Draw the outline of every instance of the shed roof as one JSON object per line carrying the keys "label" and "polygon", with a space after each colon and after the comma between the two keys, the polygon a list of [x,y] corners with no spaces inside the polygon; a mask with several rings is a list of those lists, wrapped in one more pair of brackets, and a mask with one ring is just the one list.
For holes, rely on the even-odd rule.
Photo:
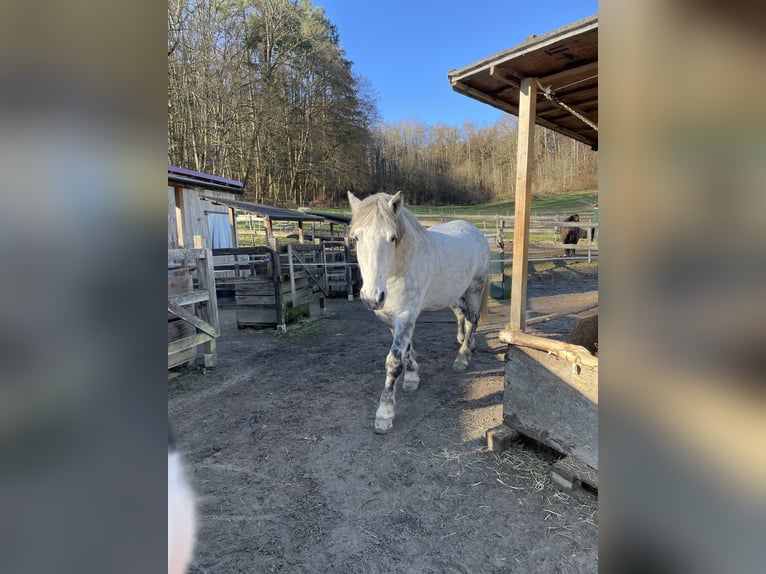
{"label": "shed roof", "polygon": [[[457,70],[449,71],[448,76],[452,88],[456,91],[514,115],[519,114],[519,82],[526,77],[537,78],[543,88],[552,92],[558,100],[598,126],[598,16],[594,15],[540,36],[532,37],[521,44]],[[538,87],[536,123],[589,145],[596,149],[598,145],[598,131],[563,107],[545,97]]]}
{"label": "shed roof", "polygon": [[243,189],[243,183],[238,181],[225,178],[174,166],[168,166],[168,180],[169,182],[198,187],[223,191],[229,191],[233,193],[242,193]]}
{"label": "shed roof", "polygon": [[341,214],[321,212],[310,210],[312,211],[307,212],[320,217],[326,220],[335,223],[350,225],[351,217],[342,215]]}
{"label": "shed roof", "polygon": [[202,195],[201,198],[214,203],[226,205],[248,211],[265,220],[278,221],[323,221],[323,217],[289,209],[270,206],[235,200],[206,196]]}

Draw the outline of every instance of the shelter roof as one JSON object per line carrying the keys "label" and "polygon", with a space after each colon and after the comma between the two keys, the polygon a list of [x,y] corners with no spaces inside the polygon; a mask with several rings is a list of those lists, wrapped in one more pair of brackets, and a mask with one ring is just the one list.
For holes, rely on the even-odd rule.
{"label": "shelter roof", "polygon": [[215,190],[226,191],[234,193],[242,193],[243,189],[243,183],[235,180],[228,179],[213,175],[186,169],[174,166],[168,166],[168,180],[169,182]]}
{"label": "shelter roof", "polygon": [[351,221],[351,217],[333,213],[320,212],[312,210],[307,212],[320,217],[326,220],[331,222],[349,225]]}
{"label": "shelter roof", "polygon": [[[528,77],[536,78],[544,89],[555,94],[555,98],[598,126],[598,16],[594,15],[540,36],[531,37],[521,44],[457,70],[449,71],[448,76],[452,88],[456,91],[514,115],[519,114],[519,88],[521,80]],[[536,123],[589,145],[596,150],[598,145],[598,131],[562,106],[546,98],[538,86]]]}
{"label": "shelter roof", "polygon": [[270,206],[235,200],[205,196],[200,197],[213,203],[226,205],[254,213],[257,216],[265,220],[278,221],[322,221],[325,219],[320,216],[289,209]]}

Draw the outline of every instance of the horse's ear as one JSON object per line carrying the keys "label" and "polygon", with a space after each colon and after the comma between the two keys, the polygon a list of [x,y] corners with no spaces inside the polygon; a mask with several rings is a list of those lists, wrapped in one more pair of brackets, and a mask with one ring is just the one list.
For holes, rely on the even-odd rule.
{"label": "horse's ear", "polygon": [[356,208],[361,201],[360,199],[355,196],[352,192],[349,191],[347,192],[348,196],[349,203],[353,213]]}
{"label": "horse's ear", "polygon": [[389,200],[388,205],[396,215],[404,203],[404,200],[402,195],[402,191],[399,191]]}

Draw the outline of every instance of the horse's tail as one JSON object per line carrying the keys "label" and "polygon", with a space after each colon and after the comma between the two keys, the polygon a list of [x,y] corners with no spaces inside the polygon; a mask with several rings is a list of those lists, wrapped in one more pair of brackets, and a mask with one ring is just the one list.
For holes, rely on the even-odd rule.
{"label": "horse's tail", "polygon": [[480,308],[479,309],[479,314],[478,325],[482,324],[483,320],[486,315],[488,303],[489,295],[490,281],[490,277],[489,273],[486,274],[482,292]]}

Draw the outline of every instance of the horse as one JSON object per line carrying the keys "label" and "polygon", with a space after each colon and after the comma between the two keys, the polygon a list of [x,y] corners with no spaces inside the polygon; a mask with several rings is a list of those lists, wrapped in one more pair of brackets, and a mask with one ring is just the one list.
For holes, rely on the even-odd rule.
{"label": "horse", "polygon": [[[587,234],[584,228],[576,227],[571,227],[562,225],[560,229],[560,235],[562,244],[576,244],[580,238],[586,238]],[[580,219],[578,214],[572,214],[563,221],[579,222]],[[565,257],[575,256],[575,249],[565,248]]]}
{"label": "horse", "polygon": [[362,277],[361,300],[392,330],[393,342],[385,361],[386,377],[375,418],[375,432],[386,433],[393,427],[396,383],[401,380],[401,389],[410,392],[416,390],[420,382],[412,339],[416,321],[422,311],[431,311],[450,307],[456,316],[458,325],[457,338],[460,348],[452,367],[455,371],[467,369],[474,346],[474,334],[481,316],[486,306],[489,282],[488,277],[490,252],[487,240],[479,229],[466,221],[454,220],[426,229],[405,206],[400,190],[393,196],[383,193],[374,194],[362,200],[347,192],[352,214],[350,234],[356,240],[358,264]]}
{"label": "horse", "polygon": [[184,574],[187,570],[192,558],[195,543],[196,521],[196,513],[194,493],[188,481],[181,456],[176,447],[172,434],[169,428],[168,439],[168,574]]}

